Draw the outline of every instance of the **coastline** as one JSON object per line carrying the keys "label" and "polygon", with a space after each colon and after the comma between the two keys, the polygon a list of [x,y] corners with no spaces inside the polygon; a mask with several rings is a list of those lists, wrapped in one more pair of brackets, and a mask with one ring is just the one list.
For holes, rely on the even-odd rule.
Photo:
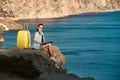
{"label": "coastline", "polygon": [[[115,61],[119,59],[119,48],[116,47],[119,46],[119,18],[120,12],[114,12],[108,13],[100,13],[91,14],[83,14],[83,16],[80,15],[67,17],[65,19],[66,20],[68,21],[64,24],[64,20],[63,19],[65,18],[60,19],[56,19],[52,21],[54,22],[56,20],[60,22],[61,24],[60,26],[56,26],[60,23],[53,23],[56,25],[49,25],[47,26],[53,26],[52,30],[53,30],[54,33],[54,29],[56,30],[54,34],[56,34],[52,36],[53,40],[55,35],[56,36],[55,39],[59,44],[55,44],[57,45],[61,48],[62,52],[66,55],[68,64],[68,67],[67,66],[68,71],[72,72],[78,75],[83,77],[87,75],[92,76],[97,80],[101,80],[102,77],[105,80],[114,80],[114,79],[118,80],[119,77],[115,76],[116,74],[120,74],[116,72],[119,68],[118,64],[116,64],[120,61],[117,62]],[[71,34],[69,33],[70,31],[72,35],[74,32],[79,33],[79,35],[76,34],[71,36],[75,39],[75,44],[71,44],[71,46],[67,44],[69,42],[68,41],[72,38],[67,36]],[[91,28],[84,26],[86,27],[82,27],[84,23],[89,24],[90,21],[91,23],[94,18],[96,22],[95,24],[94,22],[92,26],[90,23]],[[79,64],[73,64],[74,66],[70,66],[71,63],[68,62],[73,62],[72,59],[76,60],[78,60],[74,62],[81,61]],[[63,36],[64,33],[66,35],[64,41],[60,40],[59,36],[60,37]],[[71,26],[71,24],[75,24],[70,28],[66,26],[69,25]],[[10,46],[11,49],[12,44],[8,45],[5,44],[5,46]],[[81,42],[81,44],[79,46],[77,42],[77,41]],[[81,17],[85,17],[86,19],[86,21],[84,21],[84,18],[79,18]],[[81,45],[82,44],[86,45],[86,47],[85,47]],[[77,45],[77,47],[72,47],[72,46]],[[32,28],[32,33],[34,30],[34,28]],[[76,59],[76,55],[77,57],[78,55],[80,56]],[[8,39],[11,39],[11,37],[8,37]],[[62,28],[63,32],[60,31]],[[40,22],[41,22],[41,20],[37,20]],[[95,44],[99,44],[97,45],[95,47]],[[77,24],[81,24],[82,25],[77,25]],[[47,28],[49,31],[49,27]],[[93,35],[90,33],[94,33]],[[92,44],[88,44],[88,42],[90,43]],[[106,60],[108,61],[110,62],[106,62]],[[57,32],[56,31],[59,31],[59,33]],[[101,61],[102,59],[102,62],[98,62]],[[8,36],[10,35],[8,34],[7,34]],[[66,40],[68,42],[66,43]],[[59,46],[60,43],[61,46]],[[103,49],[104,47],[105,51]],[[105,57],[106,55],[107,59]],[[55,29],[57,28],[58,30]],[[82,41],[84,40],[85,42]],[[11,42],[13,41],[8,41]],[[87,60],[88,62],[85,61]],[[47,21],[49,21],[48,19]],[[67,25],[65,25],[66,23]],[[16,35],[12,35],[14,36]],[[14,38],[16,37],[12,37]],[[65,39],[69,39],[67,40]],[[14,40],[13,42],[15,42]],[[118,56],[117,54],[118,52]],[[88,58],[89,56],[89,60]],[[93,58],[94,56],[94,60]],[[107,70],[106,68],[107,66]],[[96,16],[97,15],[99,16]],[[74,22],[76,23],[73,23]],[[72,32],[73,30],[73,33]],[[83,35],[84,34],[86,35]],[[92,35],[89,35],[90,34]],[[77,37],[74,37],[75,36]],[[96,42],[98,43],[95,43]],[[64,45],[61,45],[62,44]],[[100,44],[102,45],[99,45]],[[69,48],[66,48],[67,47]],[[77,52],[74,52],[75,51]],[[115,52],[117,53],[114,53]],[[86,54],[87,53],[89,54]],[[95,61],[97,62],[94,62]],[[102,67],[99,67],[100,66]],[[114,74],[111,74],[112,73]],[[105,76],[102,76],[103,75]]]}
{"label": "coastline", "polygon": [[1,9],[0,15],[1,17],[6,18],[8,17],[14,20],[29,19],[42,19],[55,18],[59,18],[68,16],[73,15],[77,15],[87,13],[92,13],[107,12],[116,11],[120,11],[120,4],[119,0],[90,0],[91,1],[87,0],[72,0],[74,1],[68,0],[58,0],[48,1],[50,0],[45,1],[41,0],[29,1],[24,0],[22,1],[17,1],[11,0],[11,2],[6,1],[2,0],[0,4],[0,11]]}
{"label": "coastline", "polygon": [[[50,17],[38,18],[11,18],[11,19],[16,21],[29,20],[33,20],[31,19],[36,20],[43,19],[41,20],[48,19],[55,19],[67,17],[77,15],[87,14],[94,13],[100,13],[113,12],[119,12],[120,10],[107,10],[103,11],[93,12],[85,12],[77,13],[66,15],[54,17]],[[10,17],[9,16],[9,18],[10,18]]]}

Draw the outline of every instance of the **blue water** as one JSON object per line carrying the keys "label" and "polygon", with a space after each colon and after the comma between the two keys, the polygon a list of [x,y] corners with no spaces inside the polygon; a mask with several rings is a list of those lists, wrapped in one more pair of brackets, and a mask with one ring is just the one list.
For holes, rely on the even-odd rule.
{"label": "blue water", "polygon": [[[91,13],[87,14],[77,15],[61,18],[53,19],[33,20],[25,21],[29,23],[29,29],[31,33],[31,39],[33,44],[33,37],[36,29],[35,27],[38,23],[42,23],[45,25],[44,32],[48,41],[54,41],[53,45],[58,46],[59,48],[66,58],[66,62],[65,66],[68,70],[69,73],[73,73],[81,77],[85,77],[89,76],[93,77],[97,80],[120,80],[120,34],[120,12],[111,12],[107,13]],[[3,45],[1,45],[1,48],[9,49],[17,47],[16,46],[16,41],[17,31],[12,31],[10,32],[5,32],[3,35],[5,39],[5,41]]]}

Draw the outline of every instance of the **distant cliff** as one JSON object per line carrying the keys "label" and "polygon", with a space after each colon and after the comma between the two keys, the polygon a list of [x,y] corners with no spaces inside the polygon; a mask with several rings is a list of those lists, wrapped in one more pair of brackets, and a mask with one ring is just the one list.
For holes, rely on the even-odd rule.
{"label": "distant cliff", "polygon": [[91,12],[96,12],[113,11],[119,11],[120,9],[120,0],[0,0],[0,17],[10,17],[16,19],[18,19],[33,18],[31,19],[36,18],[48,18],[63,17],[65,16],[77,14]]}

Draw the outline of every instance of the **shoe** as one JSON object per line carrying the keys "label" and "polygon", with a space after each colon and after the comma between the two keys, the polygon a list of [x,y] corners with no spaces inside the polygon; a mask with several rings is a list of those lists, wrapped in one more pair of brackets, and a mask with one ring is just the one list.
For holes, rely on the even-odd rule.
{"label": "shoe", "polygon": [[55,57],[50,57],[50,59],[56,62],[56,61]]}
{"label": "shoe", "polygon": [[56,63],[55,66],[56,68],[60,68]]}

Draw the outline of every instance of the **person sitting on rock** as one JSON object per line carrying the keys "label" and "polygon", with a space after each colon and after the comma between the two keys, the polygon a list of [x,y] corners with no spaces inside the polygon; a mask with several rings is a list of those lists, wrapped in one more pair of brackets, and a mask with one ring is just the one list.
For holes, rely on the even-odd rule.
{"label": "person sitting on rock", "polygon": [[36,33],[35,31],[34,41],[33,48],[36,49],[40,49],[42,47],[44,49],[48,49],[49,55],[50,55],[50,59],[56,62],[56,60],[52,51],[52,47],[51,43],[42,44],[45,42],[45,38],[44,34],[42,30],[43,30],[44,26],[43,24],[38,24],[37,29]]}

